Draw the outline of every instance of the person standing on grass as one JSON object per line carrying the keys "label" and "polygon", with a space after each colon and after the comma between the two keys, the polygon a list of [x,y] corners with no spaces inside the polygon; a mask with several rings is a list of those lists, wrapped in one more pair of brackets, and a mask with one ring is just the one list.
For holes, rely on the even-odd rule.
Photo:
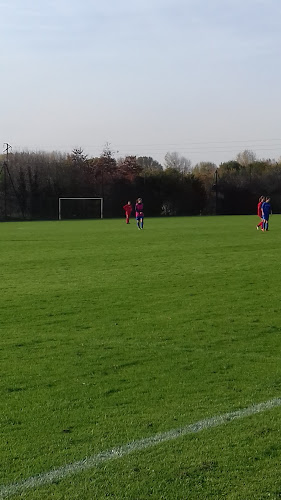
{"label": "person standing on grass", "polygon": [[262,231],[268,231],[268,229],[269,217],[272,212],[271,206],[270,203],[270,198],[268,197],[267,196],[264,202],[263,202],[261,207],[262,213],[263,222],[262,225]]}
{"label": "person standing on grass", "polygon": [[135,210],[137,225],[138,229],[143,229],[143,220],[144,216],[143,209],[143,205],[142,198],[138,198],[136,201]]}
{"label": "person standing on grass", "polygon": [[265,197],[264,196],[260,196],[259,201],[257,207],[257,214],[260,219],[259,225],[258,223],[256,227],[256,228],[258,231],[260,227],[262,228],[263,221],[262,216],[262,211],[261,207],[263,202],[265,201]]}
{"label": "person standing on grass", "polygon": [[126,205],[123,206],[123,208],[125,211],[126,220],[126,224],[127,224],[131,223],[129,221],[132,210],[132,208],[131,201],[128,201]]}

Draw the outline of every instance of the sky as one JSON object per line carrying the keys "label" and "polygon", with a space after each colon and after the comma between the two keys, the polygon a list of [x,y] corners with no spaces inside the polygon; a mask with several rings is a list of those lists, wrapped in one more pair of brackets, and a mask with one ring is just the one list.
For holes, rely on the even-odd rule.
{"label": "sky", "polygon": [[211,161],[217,164],[235,158],[238,153],[246,149],[254,151],[258,158],[281,158],[281,68],[280,64],[281,40],[281,0],[15,0],[0,0],[0,144],[9,143],[15,150],[71,152],[73,148],[81,148],[90,156],[98,156],[108,142],[116,157],[129,154],[151,156],[162,163],[167,152],[175,151],[191,160],[193,165],[201,161]]}

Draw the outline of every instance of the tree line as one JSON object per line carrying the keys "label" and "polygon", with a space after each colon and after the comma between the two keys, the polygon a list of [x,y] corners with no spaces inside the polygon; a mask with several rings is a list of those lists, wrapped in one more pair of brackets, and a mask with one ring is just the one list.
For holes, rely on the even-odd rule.
{"label": "tree line", "polygon": [[255,213],[258,196],[262,194],[271,196],[274,212],[281,212],[281,162],[270,159],[258,159],[252,151],[246,150],[238,154],[235,159],[217,165],[211,162],[200,162],[192,167],[191,161],[175,152],[167,152],[163,166],[151,157],[146,156],[138,157],[133,155],[116,159],[108,143],[99,157],[89,157],[80,149],[75,149],[70,153],[50,152],[11,152],[7,155],[0,155],[0,220],[27,219],[58,219],[58,197],[102,197],[104,201],[104,217],[121,217],[122,213],[122,206],[130,199],[133,203],[138,196],[144,198],[146,215],[153,216],[232,214],[250,214]]}

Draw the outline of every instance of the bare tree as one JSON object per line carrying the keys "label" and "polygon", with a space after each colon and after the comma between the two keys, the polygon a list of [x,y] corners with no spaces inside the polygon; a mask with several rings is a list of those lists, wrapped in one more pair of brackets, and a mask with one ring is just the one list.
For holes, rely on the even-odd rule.
{"label": "bare tree", "polygon": [[168,168],[172,168],[177,170],[181,172],[182,173],[187,173],[191,171],[191,160],[183,156],[180,156],[179,153],[175,152],[167,152],[164,159],[165,161],[165,167]]}
{"label": "bare tree", "polygon": [[236,159],[236,160],[241,166],[245,167],[253,163],[257,160],[256,154],[253,151],[249,150],[245,150],[237,154]]}

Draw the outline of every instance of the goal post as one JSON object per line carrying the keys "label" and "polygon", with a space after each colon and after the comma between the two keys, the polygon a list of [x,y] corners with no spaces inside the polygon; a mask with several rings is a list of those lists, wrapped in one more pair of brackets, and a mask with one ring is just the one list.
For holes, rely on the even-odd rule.
{"label": "goal post", "polygon": [[[58,219],[62,221],[62,207],[64,200],[71,200],[75,202],[75,200],[79,206],[79,202],[84,202],[88,200],[98,200],[99,202],[99,215],[102,220],[103,218],[103,198],[97,197],[85,197],[87,198],[81,197],[62,197],[58,198]],[[68,218],[73,218],[76,216],[72,217],[65,217]],[[86,217],[89,218],[95,218],[93,217]],[[80,218],[84,218],[82,217],[77,217]]]}

